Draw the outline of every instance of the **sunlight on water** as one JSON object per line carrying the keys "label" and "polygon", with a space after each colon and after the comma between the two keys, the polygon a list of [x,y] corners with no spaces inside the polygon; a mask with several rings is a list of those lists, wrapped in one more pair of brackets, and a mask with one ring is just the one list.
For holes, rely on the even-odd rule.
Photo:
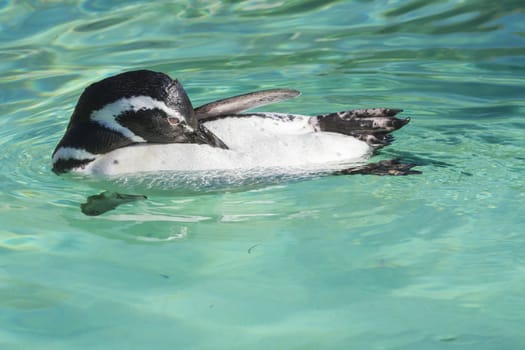
{"label": "sunlight on water", "polygon": [[[0,147],[0,349],[184,348],[218,349],[383,349],[523,349],[525,246],[525,155],[523,82],[525,78],[525,6],[516,0],[480,3],[476,1],[283,1],[263,0],[229,1],[0,1]],[[374,160],[397,158],[417,164],[423,175],[402,177],[292,175],[225,177],[221,174],[132,176],[107,180],[56,176],[50,169],[50,155],[63,133],[80,92],[91,83],[119,72],[141,68],[162,71],[181,81],[195,105],[254,90],[287,87],[301,90],[301,97],[264,108],[271,111],[312,114],[367,107],[403,108],[412,123],[396,133],[396,141],[377,155]],[[109,189],[147,195],[149,199],[128,203],[97,217],[84,216],[79,209],[88,197]]]}

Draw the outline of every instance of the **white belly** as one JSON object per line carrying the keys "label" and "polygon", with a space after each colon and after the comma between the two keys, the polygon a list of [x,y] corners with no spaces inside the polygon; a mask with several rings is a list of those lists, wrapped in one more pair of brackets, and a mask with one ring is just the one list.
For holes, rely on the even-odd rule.
{"label": "white belly", "polygon": [[192,171],[266,168],[311,169],[334,168],[337,164],[341,166],[365,161],[370,155],[371,149],[366,143],[349,136],[334,133],[316,132],[308,122],[308,117],[297,118],[292,121],[281,120],[272,118],[252,117],[234,118],[233,117],[206,122],[205,126],[222,140],[230,148],[226,150],[205,145],[189,144],[145,144],[122,148],[111,152],[88,164],[81,172],[113,175],[128,173],[158,171]]}

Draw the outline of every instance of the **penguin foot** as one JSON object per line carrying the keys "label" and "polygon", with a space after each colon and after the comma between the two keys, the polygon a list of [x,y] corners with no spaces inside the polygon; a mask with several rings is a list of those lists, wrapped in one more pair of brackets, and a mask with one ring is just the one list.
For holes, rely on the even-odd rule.
{"label": "penguin foot", "polygon": [[339,133],[355,137],[366,142],[371,146],[377,149],[385,146],[389,144],[394,140],[390,133],[401,128],[410,122],[410,117],[402,119],[396,118],[396,115],[403,111],[400,109],[374,108],[369,109],[359,109],[316,116],[319,130],[323,131]]}
{"label": "penguin foot", "polygon": [[411,169],[417,165],[413,163],[403,163],[398,159],[393,159],[391,160],[385,160],[375,163],[366,164],[366,165],[354,168],[350,168],[335,172],[334,175],[351,175],[360,174],[364,175],[395,176],[422,174],[422,172],[417,170],[413,170]]}

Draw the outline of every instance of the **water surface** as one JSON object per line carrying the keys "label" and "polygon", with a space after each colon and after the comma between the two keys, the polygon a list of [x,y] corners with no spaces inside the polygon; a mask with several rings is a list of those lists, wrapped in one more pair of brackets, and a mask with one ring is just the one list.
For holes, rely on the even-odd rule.
{"label": "water surface", "polygon": [[[525,125],[524,116],[525,42],[525,7],[521,1],[504,0],[482,4],[478,1],[171,1],[0,1],[0,311],[0,344],[3,349],[183,348],[278,349],[523,349],[525,249]],[[101,189],[95,184],[56,176],[50,171],[50,155],[64,130],[79,94],[86,85],[119,72],[141,68],[158,70],[179,78],[195,104],[259,89],[286,87],[302,90],[302,97],[265,108],[274,111],[312,114],[364,107],[403,108],[413,122],[396,133],[396,142],[374,159],[400,158],[417,163],[423,175],[407,177],[331,176],[211,191],[197,190],[153,193],[148,200],[130,204],[96,218],[82,215],[78,205]]]}

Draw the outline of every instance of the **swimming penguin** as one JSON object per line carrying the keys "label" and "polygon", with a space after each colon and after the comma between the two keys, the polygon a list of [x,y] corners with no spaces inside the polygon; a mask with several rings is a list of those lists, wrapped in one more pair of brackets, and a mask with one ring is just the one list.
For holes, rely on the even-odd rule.
{"label": "swimming penguin", "polygon": [[414,173],[410,165],[388,162],[378,167],[363,166],[363,162],[369,158],[375,150],[389,144],[393,140],[389,133],[406,125],[411,118],[399,119],[395,117],[402,110],[382,108],[361,109],[311,116],[282,113],[241,113],[250,109],[298,96],[300,91],[289,89],[276,89],[254,92],[209,103],[194,109],[182,85],[165,74],[146,70],[139,70],[119,74],[102,80],[87,87],[80,97],[65,133],[52,154],[53,170],[56,174],[71,173],[114,175],[130,173],[158,171],[189,171],[264,168],[322,168],[328,165],[339,173],[374,173],[380,175],[404,175]]}
{"label": "swimming penguin", "polygon": [[[399,119],[395,116],[403,110],[383,108],[360,109],[310,116],[285,113],[264,112],[244,113],[245,111],[298,96],[300,91],[289,89],[274,89],[255,92],[223,99],[194,108],[182,85],[165,74],[146,70],[137,70],[116,75],[89,85],[79,98],[64,135],[54,150],[52,157],[52,170],[57,174],[69,173],[111,175],[165,171],[188,171],[257,169],[296,169],[323,170],[336,175],[351,174],[402,175],[421,173],[411,168],[415,165],[392,160],[368,164],[364,163],[376,150],[389,144],[393,139],[390,133],[408,124],[411,118]],[[144,196],[124,195],[105,191],[102,195],[90,196],[82,208],[84,214],[97,215],[133,200],[143,200]]]}

